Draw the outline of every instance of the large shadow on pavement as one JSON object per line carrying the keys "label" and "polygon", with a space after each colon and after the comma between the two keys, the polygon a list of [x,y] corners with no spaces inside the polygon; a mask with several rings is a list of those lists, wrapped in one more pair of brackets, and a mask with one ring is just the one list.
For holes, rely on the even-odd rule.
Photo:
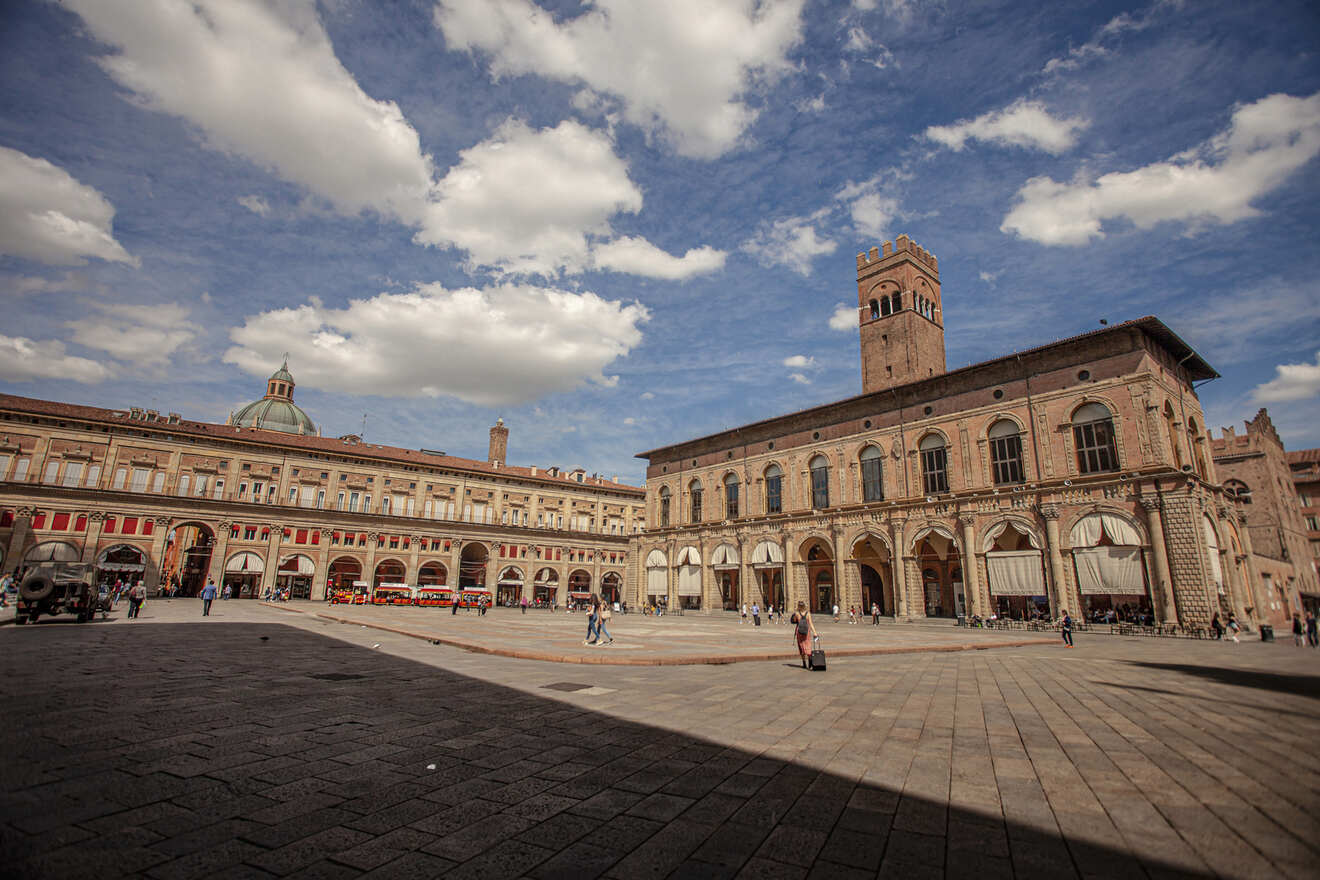
{"label": "large shadow on pavement", "polygon": [[1217,683],[1234,685],[1254,689],[1268,690],[1320,699],[1320,675],[1293,674],[1198,665],[1141,661],[1126,661],[1131,665],[1151,669],[1177,672],[1209,680]]}
{"label": "large shadow on pavement", "polygon": [[[352,876],[427,877],[805,877],[1138,877],[1181,873],[1155,858],[1139,861],[1124,849],[1079,843],[1047,831],[778,760],[482,681],[278,624],[163,624],[137,627],[30,628],[6,633],[0,658],[0,690],[6,698],[0,729],[6,751],[0,777],[0,874],[28,877]],[[588,670],[564,666],[564,682],[582,681]]]}

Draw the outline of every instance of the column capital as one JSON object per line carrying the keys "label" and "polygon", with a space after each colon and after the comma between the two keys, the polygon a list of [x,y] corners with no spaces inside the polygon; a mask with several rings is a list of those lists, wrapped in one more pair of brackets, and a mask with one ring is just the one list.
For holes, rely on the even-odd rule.
{"label": "column capital", "polygon": [[89,514],[89,520],[92,522],[101,522],[105,519],[106,515],[104,512],[98,511],[94,511]]}
{"label": "column capital", "polygon": [[1042,517],[1047,520],[1059,520],[1061,512],[1057,504],[1041,504],[1039,507],[1039,512]]}
{"label": "column capital", "polygon": [[974,515],[968,514],[962,514],[957,517],[960,526],[967,530],[975,527],[975,519]]}
{"label": "column capital", "polygon": [[168,516],[157,516],[153,519],[157,526],[165,527],[169,525],[172,520],[172,518]]}
{"label": "column capital", "polygon": [[22,517],[32,517],[37,511],[37,507],[28,505],[30,506],[21,506],[17,508],[17,516]]}
{"label": "column capital", "polygon": [[1162,498],[1157,495],[1144,494],[1140,496],[1139,501],[1143,508],[1148,512],[1157,511],[1162,508]]}

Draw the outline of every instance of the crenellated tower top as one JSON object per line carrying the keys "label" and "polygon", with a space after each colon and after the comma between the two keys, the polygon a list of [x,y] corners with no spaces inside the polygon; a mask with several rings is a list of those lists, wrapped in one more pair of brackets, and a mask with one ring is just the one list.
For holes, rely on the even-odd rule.
{"label": "crenellated tower top", "polygon": [[857,256],[858,307],[864,394],[945,372],[943,313],[937,257],[903,234]]}

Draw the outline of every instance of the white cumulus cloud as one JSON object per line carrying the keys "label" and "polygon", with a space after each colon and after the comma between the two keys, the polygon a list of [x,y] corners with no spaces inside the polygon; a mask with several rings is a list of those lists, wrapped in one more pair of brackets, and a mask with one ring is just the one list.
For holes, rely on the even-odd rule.
{"label": "white cumulus cloud", "polygon": [[723,268],[727,255],[724,251],[705,246],[688,250],[682,257],[676,257],[667,253],[643,238],[625,236],[593,247],[594,264],[596,268],[667,280],[683,280],[697,275],[712,273]]}
{"label": "white cumulus cloud", "polygon": [[831,330],[854,332],[858,326],[858,307],[842,304],[837,304],[827,323]]}
{"label": "white cumulus cloud", "polygon": [[742,245],[742,250],[758,257],[764,265],[783,265],[805,276],[810,274],[812,260],[817,256],[833,253],[838,245],[834,240],[822,237],[817,230],[817,224],[824,220],[828,214],[827,208],[806,217],[790,217],[762,225],[754,237]]}
{"label": "white cumulus cloud", "polygon": [[120,360],[143,366],[158,366],[166,363],[175,352],[195,338],[188,309],[177,303],[138,305],[93,303],[90,308],[91,316],[67,323],[73,330],[72,341],[83,346],[103,351]]}
{"label": "white cumulus cloud", "polygon": [[90,359],[68,355],[64,343],[56,340],[34,340],[24,337],[0,336],[0,380],[16,382],[46,379],[65,379],[85,383],[97,383],[107,378],[111,371],[104,365]]}
{"label": "white cumulus cloud", "polygon": [[1013,146],[1039,149],[1056,156],[1075,146],[1078,132],[1089,126],[1089,121],[1081,118],[1057,118],[1051,115],[1041,102],[1022,99],[1003,109],[988,112],[970,120],[963,120],[950,125],[932,126],[925,129],[924,136],[956,151],[961,151],[969,140],[977,140],[1002,146]]}
{"label": "white cumulus cloud", "polygon": [[595,0],[573,19],[553,13],[527,0],[439,0],[433,18],[450,49],[486,52],[494,76],[531,74],[582,86],[619,99],[625,120],[650,132],[660,133],[683,155],[711,159],[733,148],[758,113],[744,98],[758,81],[771,79],[792,68],[786,54],[802,40],[802,0]]}
{"label": "white cumulus cloud", "polygon": [[223,357],[251,374],[265,376],[286,350],[300,385],[345,393],[406,397],[452,396],[479,405],[505,405],[526,402],[551,393],[572,390],[587,382],[612,387],[618,379],[604,372],[610,363],[628,354],[643,338],[639,326],[650,317],[642,305],[605,300],[594,294],[509,284],[483,289],[449,289],[430,283],[407,293],[384,293],[334,309],[317,302],[255,314],[229,333],[234,344]]}
{"label": "white cumulus cloud", "polygon": [[115,209],[99,191],[78,181],[66,172],[47,161],[9,148],[0,147],[0,253],[53,265],[84,265],[89,257],[137,266],[138,262],[112,236],[112,225]]}
{"label": "white cumulus cloud", "polygon": [[800,369],[814,367],[816,363],[813,357],[801,355],[794,355],[784,359],[782,363],[786,367]]}
{"label": "white cumulus cloud", "polygon": [[1270,403],[1302,400],[1320,395],[1320,352],[1317,352],[1315,363],[1283,364],[1277,365],[1275,378],[1256,387],[1252,395],[1254,400],[1261,403]]}
{"label": "white cumulus cloud", "polygon": [[269,204],[263,197],[253,194],[236,198],[238,203],[252,212],[260,216],[264,217],[268,215],[271,209]]}
{"label": "white cumulus cloud", "polygon": [[1303,98],[1278,93],[1235,109],[1229,127],[1200,147],[1132,171],[1104,174],[1093,182],[1083,177],[1062,184],[1044,176],[1030,179],[1018,192],[1018,201],[1001,224],[1001,231],[1048,245],[1080,245],[1104,236],[1103,225],[1106,220],[1126,219],[1143,230],[1165,221],[1226,224],[1260,214],[1250,202],[1280,187],[1293,174],[1320,154],[1320,97],[1320,93]]}
{"label": "white cumulus cloud", "polygon": [[791,373],[789,377],[792,380],[800,384],[810,384],[811,380],[802,373]]}

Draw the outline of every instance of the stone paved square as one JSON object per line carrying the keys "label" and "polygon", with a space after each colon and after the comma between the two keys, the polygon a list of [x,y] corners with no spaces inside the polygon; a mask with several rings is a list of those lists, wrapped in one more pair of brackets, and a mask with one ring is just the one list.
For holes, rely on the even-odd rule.
{"label": "stone paved square", "polygon": [[[1050,642],[1017,647],[838,657],[826,673],[810,673],[785,660],[667,666],[588,666],[503,657],[250,603],[225,602],[204,622],[195,601],[150,602],[141,619],[0,627],[6,759],[0,772],[0,864],[14,877],[916,877],[1316,877],[1319,863],[1320,655],[1285,643],[1226,643],[1080,634],[1072,651]],[[643,628],[622,617],[615,638],[664,641],[663,620]],[[864,637],[913,639],[911,630]],[[564,682],[588,685],[577,691],[545,687]]]}

